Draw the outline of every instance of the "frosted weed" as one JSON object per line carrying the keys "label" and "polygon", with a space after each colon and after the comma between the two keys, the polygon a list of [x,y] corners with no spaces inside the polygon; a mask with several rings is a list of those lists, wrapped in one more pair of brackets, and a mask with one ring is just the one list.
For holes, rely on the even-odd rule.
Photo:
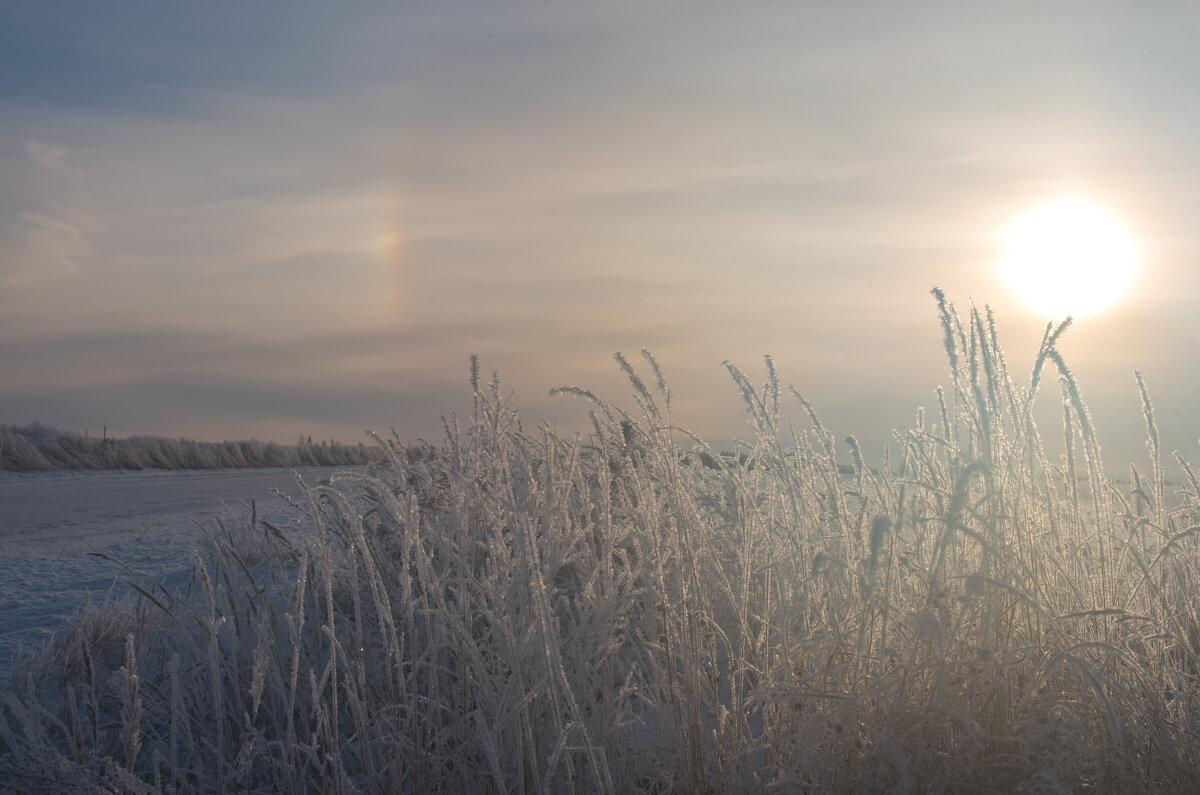
{"label": "frosted weed", "polygon": [[[28,659],[3,699],[0,742],[5,778],[38,790],[251,791],[931,791],[1186,790],[1200,771],[1198,677],[1200,673],[1200,496],[1192,470],[1179,494],[1167,494],[1148,388],[1137,377],[1155,470],[1126,489],[1106,474],[1082,391],[1056,346],[1068,326],[1048,327],[1026,384],[1011,376],[990,311],[960,315],[938,290],[935,295],[950,369],[930,416],[897,433],[879,466],[849,437],[846,460],[814,407],[768,363],[762,389],[732,363],[727,368],[746,405],[752,436],[728,456],[673,426],[664,370],[647,353],[645,381],[624,356],[616,360],[634,388],[632,411],[573,386],[555,391],[592,404],[592,431],[586,439],[561,438],[547,428],[530,429],[472,361],[473,412],[468,421],[448,417],[442,444],[417,451],[395,438],[378,440],[382,459],[364,473],[308,487],[306,510],[315,526],[309,539],[274,532],[253,514],[213,531],[213,550],[194,562],[190,591],[88,611],[42,657]],[[1065,456],[1049,457],[1031,408],[1048,367],[1060,377]]]}

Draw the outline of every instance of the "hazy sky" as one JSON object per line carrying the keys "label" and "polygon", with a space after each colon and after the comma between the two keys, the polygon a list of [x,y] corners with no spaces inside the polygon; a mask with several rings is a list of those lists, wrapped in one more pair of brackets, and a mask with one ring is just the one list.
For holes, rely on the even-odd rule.
{"label": "hazy sky", "polygon": [[[947,378],[931,287],[940,285],[958,305],[991,303],[1013,371],[1027,374],[1044,321],[1016,297],[999,271],[1003,230],[1032,205],[1062,193],[1085,194],[1108,207],[1135,236],[1141,259],[1135,286],[1114,309],[1080,320],[1062,344],[1094,413],[1110,468],[1144,456],[1134,369],[1142,369],[1154,396],[1165,447],[1197,456],[1200,433],[1200,53],[1200,14],[1193,3],[531,2],[322,4],[275,3],[43,2],[0,4],[0,422],[42,421],[65,429],[291,441],[301,434],[357,442],[368,428],[436,440],[442,414],[469,407],[468,356],[499,372],[530,427],[543,418],[569,428],[583,413],[577,401],[547,396],[550,387],[574,383],[631,406],[612,353],[653,350],[673,387],[678,422],[711,439],[745,435],[744,407],[720,362],[733,359],[761,383],[763,353],[773,354],[782,377],[808,395],[838,435],[857,434],[873,454]],[[1042,402],[1060,401],[1052,378]]]}

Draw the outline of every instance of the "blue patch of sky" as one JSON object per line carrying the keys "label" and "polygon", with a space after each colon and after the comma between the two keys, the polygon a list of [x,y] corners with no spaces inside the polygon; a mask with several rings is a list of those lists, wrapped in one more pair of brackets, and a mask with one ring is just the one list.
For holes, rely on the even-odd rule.
{"label": "blue patch of sky", "polygon": [[360,50],[348,35],[348,20],[363,21],[363,16],[344,14],[332,6],[266,3],[169,3],[145,2],[85,3],[7,3],[0,26],[0,98],[21,103],[71,105],[126,112],[169,110],[189,104],[194,88],[243,90],[268,84],[273,92],[299,95],[337,87],[356,75],[351,66]]}

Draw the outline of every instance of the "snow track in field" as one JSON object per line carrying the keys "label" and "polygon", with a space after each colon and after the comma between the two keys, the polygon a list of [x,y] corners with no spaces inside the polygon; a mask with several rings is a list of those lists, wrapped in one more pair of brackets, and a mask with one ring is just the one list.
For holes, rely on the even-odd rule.
{"label": "snow track in field", "polygon": [[110,592],[117,596],[129,590],[122,582],[130,576],[121,566],[90,553],[99,553],[123,562],[147,583],[164,580],[169,587],[183,584],[191,572],[190,549],[204,546],[205,538],[197,523],[213,528],[216,521],[246,521],[253,500],[259,516],[285,531],[300,531],[308,525],[303,515],[274,490],[298,499],[302,494],[295,472],[310,484],[346,467],[329,468],[178,471],[149,470],[28,473],[0,473],[0,686],[9,686],[12,653],[21,645],[39,647],[87,601],[102,602]]}

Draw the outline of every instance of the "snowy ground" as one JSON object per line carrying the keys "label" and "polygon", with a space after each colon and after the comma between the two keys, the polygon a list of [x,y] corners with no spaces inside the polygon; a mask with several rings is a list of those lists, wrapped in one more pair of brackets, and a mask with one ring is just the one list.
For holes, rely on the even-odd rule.
{"label": "snowy ground", "polygon": [[274,491],[297,497],[301,494],[296,471],[310,484],[346,467],[335,468],[184,471],[0,473],[0,687],[9,685],[12,652],[21,644],[39,646],[86,601],[102,602],[109,593],[126,593],[121,581],[130,576],[120,566],[88,553],[101,553],[124,562],[148,583],[161,579],[181,585],[190,573],[190,548],[202,545],[203,535],[196,522],[210,528],[218,518],[246,517],[252,499],[260,517],[294,533],[304,529],[303,517]]}

